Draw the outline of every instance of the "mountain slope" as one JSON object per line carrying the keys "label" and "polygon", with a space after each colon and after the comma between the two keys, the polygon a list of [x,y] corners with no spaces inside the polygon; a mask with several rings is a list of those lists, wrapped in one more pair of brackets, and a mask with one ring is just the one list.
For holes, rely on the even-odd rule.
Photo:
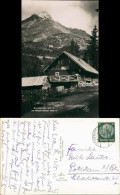
{"label": "mountain slope", "polygon": [[62,47],[70,44],[71,40],[74,39],[76,40],[79,45],[81,49],[85,49],[87,45],[87,41],[90,39],[90,35],[88,35],[85,31],[77,29],[74,29],[68,28],[53,20],[49,14],[45,12],[40,12],[42,13],[32,15],[32,16],[22,21],[22,39],[23,43],[31,42],[36,43],[40,43],[43,45],[44,42],[44,47],[48,48],[47,47],[48,45],[52,45],[55,47]]}

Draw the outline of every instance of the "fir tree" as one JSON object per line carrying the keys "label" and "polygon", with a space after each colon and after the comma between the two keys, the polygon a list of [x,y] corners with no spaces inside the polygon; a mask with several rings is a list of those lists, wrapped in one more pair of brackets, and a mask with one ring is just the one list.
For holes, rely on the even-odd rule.
{"label": "fir tree", "polygon": [[71,39],[70,52],[70,53],[78,57],[80,56],[79,46],[76,41],[72,40]]}
{"label": "fir tree", "polygon": [[90,38],[89,45],[88,44],[87,48],[84,55],[84,60],[87,62],[93,67],[98,70],[98,38],[97,33],[98,31],[96,26],[94,26],[92,33],[91,40]]}

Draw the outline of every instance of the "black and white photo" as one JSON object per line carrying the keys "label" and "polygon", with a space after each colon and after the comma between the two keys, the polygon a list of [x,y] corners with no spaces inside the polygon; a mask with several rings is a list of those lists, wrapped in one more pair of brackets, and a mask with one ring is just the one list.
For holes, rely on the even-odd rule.
{"label": "black and white photo", "polygon": [[85,118],[98,117],[99,107],[99,93],[98,89],[99,83],[99,26],[98,22],[99,8],[98,1],[52,1],[22,0],[22,20],[21,24],[22,36],[22,82],[21,91],[22,95],[21,99],[22,113],[21,112],[22,117],[30,117],[34,118],[45,117],[78,117]]}

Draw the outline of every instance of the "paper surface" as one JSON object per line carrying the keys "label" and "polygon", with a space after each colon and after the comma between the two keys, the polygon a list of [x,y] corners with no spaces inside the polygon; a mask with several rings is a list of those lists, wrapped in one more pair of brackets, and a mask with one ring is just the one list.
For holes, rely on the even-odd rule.
{"label": "paper surface", "polygon": [[[120,194],[120,161],[119,154],[120,148],[119,119],[52,119],[19,119],[1,119],[1,194],[12,195],[21,194],[28,194],[32,195],[37,194],[114,194]],[[104,139],[102,143],[98,141],[98,136],[102,135]],[[108,141],[105,132],[108,132],[107,137],[114,136],[114,138]],[[106,124],[99,130],[98,125],[102,123]],[[109,129],[109,123],[111,126]]]}

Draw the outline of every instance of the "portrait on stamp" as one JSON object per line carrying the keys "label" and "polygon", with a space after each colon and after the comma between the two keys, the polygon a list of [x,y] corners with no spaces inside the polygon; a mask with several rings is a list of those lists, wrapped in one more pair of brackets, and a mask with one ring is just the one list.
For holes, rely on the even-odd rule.
{"label": "portrait on stamp", "polygon": [[99,142],[114,142],[115,140],[115,123],[98,123],[98,138]]}

